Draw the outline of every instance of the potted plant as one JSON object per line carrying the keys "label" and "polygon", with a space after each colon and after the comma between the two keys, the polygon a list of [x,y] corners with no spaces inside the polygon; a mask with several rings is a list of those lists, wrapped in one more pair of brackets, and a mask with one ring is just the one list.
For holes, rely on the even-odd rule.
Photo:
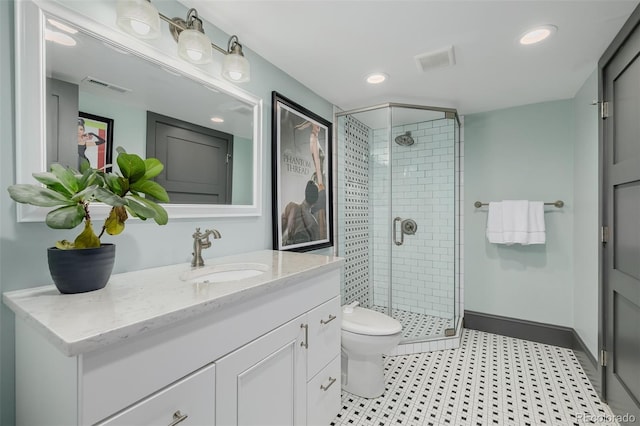
{"label": "potted plant", "polygon": [[[112,271],[115,257],[115,244],[101,244],[100,239],[105,232],[110,235],[120,234],[124,229],[126,220],[130,215],[144,220],[153,218],[160,226],[168,223],[168,214],[162,206],[142,194],[147,195],[161,202],[169,202],[166,190],[152,179],[164,169],[163,164],[156,158],[143,159],[137,155],[127,153],[123,148],[117,147],[117,161],[121,174],[91,168],[86,160],[82,164],[79,171],[57,164],[51,165],[50,172],[34,173],[33,177],[42,184],[16,184],[7,188],[11,198],[17,202],[43,207],[55,208],[46,215],[46,224],[52,229],[71,229],[83,223],[83,229],[73,242],[61,240],[48,250],[49,269],[54,282],[61,293],[77,293],[101,289],[106,285]],[[89,208],[92,202],[101,202],[112,206],[99,234],[95,234]]]}

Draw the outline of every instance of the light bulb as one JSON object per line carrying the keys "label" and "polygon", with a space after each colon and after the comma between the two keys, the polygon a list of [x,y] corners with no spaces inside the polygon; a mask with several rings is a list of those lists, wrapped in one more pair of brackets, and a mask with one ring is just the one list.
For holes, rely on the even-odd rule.
{"label": "light bulb", "polygon": [[151,30],[151,26],[146,23],[135,20],[131,20],[130,25],[133,31],[134,31],[139,35],[143,36],[148,34]]}

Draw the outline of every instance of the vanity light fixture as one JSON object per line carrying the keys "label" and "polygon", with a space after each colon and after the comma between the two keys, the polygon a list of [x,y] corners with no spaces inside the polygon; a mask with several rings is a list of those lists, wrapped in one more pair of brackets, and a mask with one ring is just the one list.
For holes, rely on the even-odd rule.
{"label": "vanity light fixture", "polygon": [[226,50],[211,42],[204,32],[202,21],[199,17],[196,9],[192,8],[188,10],[186,20],[179,18],[170,18],[158,12],[156,8],[151,4],[151,0],[118,0],[117,7],[117,25],[126,32],[140,38],[154,38],[159,36],[159,19],[168,23],[171,34],[178,43],[178,54],[182,59],[195,64],[205,64],[212,61],[212,48],[225,55],[222,67],[222,77],[236,83],[250,81],[250,66],[248,61],[244,56],[237,36],[233,35],[229,38]]}
{"label": "vanity light fixture", "polygon": [[529,45],[536,44],[543,41],[556,32],[558,28],[553,25],[543,25],[534,28],[530,30],[523,34],[519,40],[520,44],[525,45]]}
{"label": "vanity light fixture", "polygon": [[116,7],[117,21],[117,25],[127,33],[139,38],[146,39],[157,38],[160,34],[160,18],[157,9],[153,6],[149,0],[118,0]]}

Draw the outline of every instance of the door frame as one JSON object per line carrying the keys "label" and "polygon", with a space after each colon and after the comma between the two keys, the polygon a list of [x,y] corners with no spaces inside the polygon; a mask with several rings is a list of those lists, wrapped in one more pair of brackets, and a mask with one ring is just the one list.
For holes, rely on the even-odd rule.
{"label": "door frame", "polygon": [[[597,364],[598,374],[601,384],[601,399],[607,402],[606,368],[603,364],[603,351],[607,350],[606,343],[607,317],[608,313],[607,304],[607,294],[605,260],[605,243],[600,243],[598,253],[599,274],[598,281],[598,347],[599,351]],[[604,98],[604,70],[627,40],[636,31],[640,31],[640,4],[635,9],[598,61],[597,70],[598,76],[598,106],[602,108],[602,102],[609,100]],[[600,206],[598,214],[598,221],[603,227],[611,224],[603,223],[608,208],[605,190],[605,125],[604,121],[608,118],[603,118],[599,110],[598,128],[599,152],[598,165],[599,169],[598,186],[598,195],[600,202]]]}

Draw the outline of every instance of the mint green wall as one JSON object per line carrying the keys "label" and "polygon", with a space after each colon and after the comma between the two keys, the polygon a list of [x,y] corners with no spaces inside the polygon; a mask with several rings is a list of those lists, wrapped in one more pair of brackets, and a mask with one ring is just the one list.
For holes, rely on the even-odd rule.
{"label": "mint green wall", "polygon": [[574,187],[574,234],[573,238],[574,256],[574,286],[573,290],[574,304],[573,326],[595,359],[598,359],[598,301],[599,261],[598,257],[599,241],[599,176],[598,109],[591,104],[597,97],[597,71],[593,71],[573,100],[575,119],[574,171],[573,175]]}
{"label": "mint green wall", "polygon": [[114,120],[114,132],[113,137],[114,145],[114,149],[118,146],[124,146],[128,152],[137,154],[146,157],[146,110],[126,105],[120,102],[115,102],[107,98],[81,91],[79,95],[79,110],[88,113],[111,118]]}
{"label": "mint green wall", "polygon": [[252,194],[250,190],[252,186],[253,173],[252,168],[252,141],[248,139],[235,136],[233,148],[233,172],[232,183],[233,187],[232,194],[232,204],[242,204],[246,205],[251,204]]}
{"label": "mint green wall", "polygon": [[[118,244],[114,273],[188,261],[191,251],[191,235],[196,226],[204,228],[216,227],[224,236],[205,252],[208,258],[272,247],[271,228],[271,92],[275,90],[331,121],[333,112],[332,105],[264,59],[258,56],[245,45],[245,54],[252,64],[252,81],[242,85],[243,89],[263,99],[263,143],[261,184],[263,193],[262,216],[212,219],[173,220],[166,226],[161,228],[151,222],[131,221],[123,235],[107,239]],[[49,284],[50,280],[46,260],[45,249],[58,239],[72,237],[73,231],[52,231],[41,223],[17,223],[14,204],[8,196],[5,188],[14,182],[15,167],[14,122],[14,110],[15,106],[13,64],[14,51],[13,10],[15,2],[2,0],[0,4],[0,143],[3,151],[0,157],[0,275],[0,292]],[[15,423],[14,394],[14,328],[13,313],[2,304],[0,310],[0,401],[0,425],[10,425]],[[177,2],[157,2],[158,7],[178,9],[177,13],[163,9],[170,16],[185,16],[187,10]],[[228,37],[206,23],[205,30],[218,45],[225,45]],[[96,2],[74,2],[75,6],[99,10],[101,6]]]}
{"label": "mint green wall", "polygon": [[[480,312],[571,327],[573,323],[573,187],[574,113],[572,100],[543,103],[465,116],[464,227],[465,309]],[[504,199],[523,199],[549,201],[560,199],[566,203],[564,208],[545,207],[545,218],[548,244],[527,246],[489,244],[485,235],[488,208],[474,209],[473,201],[498,201]]]}

